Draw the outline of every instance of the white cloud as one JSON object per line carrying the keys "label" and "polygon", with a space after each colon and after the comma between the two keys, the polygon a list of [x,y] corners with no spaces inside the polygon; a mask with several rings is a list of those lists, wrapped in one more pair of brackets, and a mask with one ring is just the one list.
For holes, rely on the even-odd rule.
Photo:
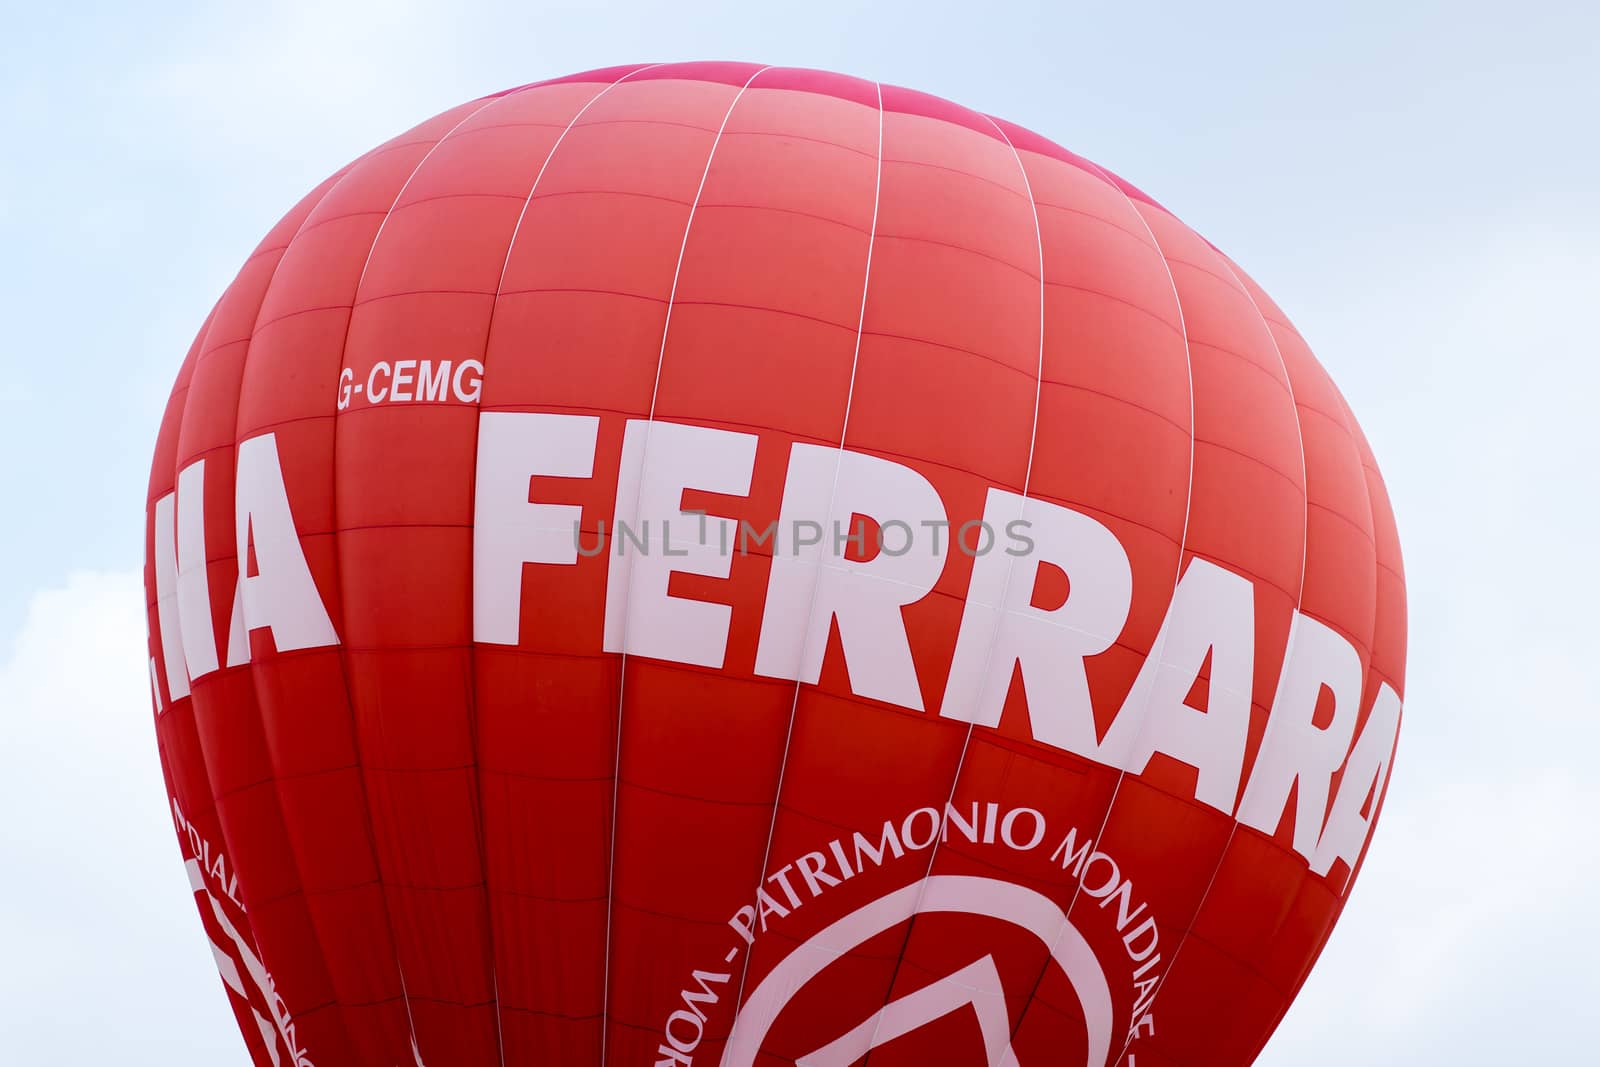
{"label": "white cloud", "polygon": [[[452,20],[423,10],[415,0],[357,0],[339,5],[293,2],[240,11],[201,11],[139,59],[129,85],[134,101],[184,126],[183,134],[215,149],[260,156],[277,163],[323,149],[334,150],[341,159],[398,132],[434,111],[458,102],[453,96],[439,102],[440,81],[450,83],[460,68],[449,45]],[[409,77],[395,78],[397,69],[409,72]]]}
{"label": "white cloud", "polygon": [[80,573],[33,596],[9,660],[0,666],[0,941],[8,965],[0,968],[0,1044],[10,1062],[37,1064],[225,1064],[247,1062],[191,896],[167,808],[151,718],[141,579],[137,573]]}
{"label": "white cloud", "polygon": [[1397,777],[1369,862],[1330,945],[1259,1064],[1264,1067],[1346,1062],[1483,1064],[1565,1062],[1577,1038],[1574,1031],[1600,995],[1600,979],[1574,951],[1600,936],[1591,890],[1600,867],[1592,846],[1594,813],[1600,810],[1600,787],[1560,771],[1496,783],[1466,782],[1422,790]]}
{"label": "white cloud", "polygon": [[1406,713],[1389,796],[1367,866],[1327,950],[1259,1063],[1265,1067],[1361,1062],[1483,1064],[1574,1062],[1600,994],[1600,981],[1584,950],[1600,940],[1592,887],[1600,877],[1600,783],[1590,761],[1600,742],[1600,696],[1593,684],[1597,628],[1592,533],[1597,518],[1591,410],[1600,379],[1586,312],[1599,270],[1592,226],[1559,232],[1523,224],[1498,231],[1479,226],[1434,247],[1406,244],[1392,259],[1348,280],[1322,306],[1323,353],[1338,378],[1356,383],[1351,395],[1388,478],[1404,544],[1411,611]]}

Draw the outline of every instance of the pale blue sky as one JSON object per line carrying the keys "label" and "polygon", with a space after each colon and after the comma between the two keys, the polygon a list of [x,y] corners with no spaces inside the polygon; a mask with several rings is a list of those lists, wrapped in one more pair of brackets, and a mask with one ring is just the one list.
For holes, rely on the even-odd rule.
{"label": "pale blue sky", "polygon": [[271,222],[327,172],[419,118],[484,92],[571,71],[639,60],[729,58],[828,68],[923,89],[1024,124],[1126,175],[1242,263],[1296,320],[1362,420],[1390,485],[1406,556],[1412,610],[1407,715],[1387,813],[1362,884],[1322,963],[1263,1064],[1572,1062],[1600,989],[1588,958],[1600,936],[1593,900],[1600,788],[1588,762],[1600,741],[1594,540],[1600,351],[1592,318],[1600,301],[1600,15],[1588,4],[1187,5],[955,4],[327,3],[224,5],[30,5],[7,13],[0,58],[0,561],[0,974],[0,1047],[24,1063],[245,1064],[165,823],[148,726],[137,587],[144,487],[156,423],[177,364],[210,304]]}

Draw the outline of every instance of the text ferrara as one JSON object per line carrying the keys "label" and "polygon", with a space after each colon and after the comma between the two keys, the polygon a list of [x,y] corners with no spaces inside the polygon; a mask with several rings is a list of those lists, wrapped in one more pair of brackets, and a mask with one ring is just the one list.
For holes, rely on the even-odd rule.
{"label": "text ferrara", "polygon": [[[1358,651],[1336,630],[1297,610],[1292,619],[1267,724],[1242,792],[1255,658],[1255,597],[1251,580],[1195,556],[1176,583],[1156,639],[1108,729],[1098,731],[1084,662],[1109,650],[1127,622],[1134,584],[1128,556],[1115,534],[1097,519],[1067,507],[990,486],[980,516],[952,516],[929,478],[906,464],[856,451],[796,441],[789,448],[754,665],[756,675],[816,684],[834,626],[854,695],[984,727],[997,727],[1014,672],[1019,672],[1034,740],[1137,775],[1157,752],[1195,768],[1194,798],[1270,835],[1292,806],[1293,847],[1316,874],[1327,875],[1339,859],[1353,869],[1371,828],[1369,797],[1382,795],[1401,715],[1401,700],[1388,684],[1378,685],[1358,736],[1364,673]],[[234,546],[207,546],[206,459],[182,469],[174,491],[156,500],[152,513],[160,667],[149,663],[157,704],[188,695],[191,679],[250,661],[250,632],[265,629],[280,652],[339,644],[339,635],[301,546],[273,432],[240,441],[235,458]],[[612,528],[670,524],[684,540],[670,552],[607,552],[602,650],[721,670],[727,654],[733,607],[670,592],[675,574],[727,580],[739,524],[685,505],[685,493],[743,497],[751,493],[757,435],[675,422],[630,418],[624,426]],[[594,479],[601,420],[589,414],[481,412],[476,459],[472,572],[474,641],[516,647],[525,594],[541,569],[578,566],[582,507],[538,500],[538,479]],[[913,645],[901,609],[929,595],[954,554],[949,537],[928,551],[860,557],[848,539],[797,537],[796,530],[849,527],[862,519],[957,528],[974,518],[993,531],[1025,523],[1031,551],[970,553],[970,572],[946,684],[936,708],[926,708]],[[207,560],[230,547],[252,565],[239,569],[226,635],[213,625]],[[1041,566],[1064,572],[1070,592],[1053,607],[1034,602]],[[1205,710],[1186,701],[1209,661]]]}

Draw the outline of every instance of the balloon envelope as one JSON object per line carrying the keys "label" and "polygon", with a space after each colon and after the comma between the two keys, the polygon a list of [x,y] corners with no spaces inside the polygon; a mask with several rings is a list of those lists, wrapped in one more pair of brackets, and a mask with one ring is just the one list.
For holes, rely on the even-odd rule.
{"label": "balloon envelope", "polygon": [[1281,310],[1229,259],[1128,182],[1026,130],[910,90],[813,71],[711,63],[610,68],[508,91],[449,110],[363,155],[312,191],[267,236],[214,308],[182,366],[157,442],[146,517],[151,685],[172,810],[201,918],[255,1064],[346,1064],[1245,1064],[1257,1053],[1306,977],[1342,908],[1380,809],[1401,714],[1405,593],[1392,512],[1369,448],[1343,399]]}

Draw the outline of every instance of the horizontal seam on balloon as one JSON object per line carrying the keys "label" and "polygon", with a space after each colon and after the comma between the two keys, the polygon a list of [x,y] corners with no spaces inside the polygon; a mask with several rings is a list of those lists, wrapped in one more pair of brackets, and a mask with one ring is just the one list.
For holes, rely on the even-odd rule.
{"label": "horizontal seam on balloon", "polygon": [[755,136],[800,141],[839,149],[865,158],[876,163],[877,157],[875,153],[857,148],[853,146],[821,138],[783,131],[752,130],[730,130],[724,132],[724,138],[746,136]]}
{"label": "horizontal seam on balloon", "polygon": [[[377,764],[367,762],[355,768],[366,772],[399,778],[419,778],[431,776],[457,775],[464,771],[475,771],[476,762],[426,765],[413,765],[393,763]],[[290,780],[285,777],[278,780]]]}
{"label": "horizontal seam on balloon", "polygon": [[[1134,302],[1124,296],[1118,296],[1105,290],[1098,290],[1090,285],[1077,285],[1071,282],[1051,282],[1050,278],[1045,278],[1045,290],[1069,290],[1075,293],[1086,293],[1104,298],[1117,304],[1124,304],[1142,315],[1146,315],[1167,328],[1181,338],[1183,331],[1174,323],[1169,322],[1157,312]],[[1046,315],[1051,310],[1047,303],[1045,309]]]}
{"label": "horizontal seam on balloon", "polygon": [[[501,1005],[502,1012],[556,1019],[573,1022],[596,1020],[603,1018],[603,1011],[597,1010],[591,1013],[571,1013],[545,1009],[522,1007],[505,1003],[502,998]],[[624,1023],[622,1020],[615,1020],[618,1024],[643,1031],[653,1028]]]}
{"label": "horizontal seam on balloon", "polygon": [[1147,240],[1139,232],[1131,230],[1095,212],[1066,204],[1047,201],[1038,201],[1036,206],[1059,212],[1077,215],[1102,224],[1131,239],[1142,248],[1159,254],[1159,250]]}
{"label": "horizontal seam on balloon", "polygon": [[674,920],[701,926],[726,928],[728,924],[728,917],[704,918],[651,908],[622,899],[614,890],[611,896],[613,908],[623,908],[636,913]]}
{"label": "horizontal seam on balloon", "polygon": [[335,1002],[353,1008],[371,1008],[389,1004],[400,1003],[404,998],[403,994],[396,993],[373,1000],[339,1000]]}
{"label": "horizontal seam on balloon", "polygon": [[496,293],[479,289],[436,288],[430,287],[390,292],[381,292],[376,295],[362,298],[351,304],[352,310],[372,304],[410,296],[422,296],[453,295],[479,297],[492,300]]}
{"label": "horizontal seam on balloon", "polygon": [[375,875],[358,881],[337,885],[304,886],[302,892],[306,898],[326,899],[354,893],[361,891],[381,890],[384,883]]}
{"label": "horizontal seam on balloon", "polygon": [[[852,451],[877,456],[889,456],[929,467],[933,467],[960,475],[977,478],[988,485],[1007,490],[1021,490],[1021,486],[992,477],[976,470],[970,470],[933,459],[925,458],[882,448],[872,445],[863,445],[859,443]],[[1031,494],[1030,498],[1048,502],[1069,509],[1106,515],[1157,534],[1178,545],[1178,541],[1159,528],[1129,515],[1121,515],[1114,511],[1085,501],[1069,498],[1053,491],[1039,491]],[[1169,421],[1153,411],[1149,415],[1161,422]]]}
{"label": "horizontal seam on balloon", "polygon": [[374,1002],[374,1004],[388,1003],[392,1001],[396,1002],[407,999],[431,1004],[465,1008],[485,1008],[495,1003],[492,999],[484,1001],[473,1001],[441,997],[415,993],[410,993]]}
{"label": "horizontal seam on balloon", "polygon": [[[853,692],[837,693],[822,688],[822,682],[804,682],[823,695],[848,700],[863,707],[894,715],[912,717],[923,720],[928,717],[925,712],[860,695]],[[656,670],[682,674],[715,676],[726,674],[726,669],[721,671],[700,665],[639,656]],[[753,674],[741,680],[749,682],[794,682],[794,679],[771,678]],[[960,600],[955,593],[934,591],[928,596],[939,596],[954,600]],[[963,728],[967,723],[951,720]]]}
{"label": "horizontal seam on balloon", "polygon": [[562,905],[597,904],[608,900],[608,895],[603,891],[596,893],[577,896],[571,896],[517,889],[504,886],[496,886],[489,889],[490,897],[501,897],[524,901],[536,901]]}
{"label": "horizontal seam on balloon", "polygon": [[926,345],[964,354],[993,364],[1020,377],[1026,377],[1026,371],[1007,362],[1000,357],[981,352],[952,343],[879,329],[863,329],[863,335]]}
{"label": "horizontal seam on balloon", "polygon": [[774,314],[812,322],[847,332],[853,336],[855,332],[855,328],[818,316],[789,309],[753,304],[744,304],[727,301],[679,299],[675,302],[677,306],[695,306],[721,308]]}
{"label": "horizontal seam on balloon", "polygon": [[[358,533],[382,530],[469,530],[474,529],[474,523],[470,520],[456,522],[438,521],[353,523],[339,526],[330,530],[302,532],[301,537],[336,535],[346,533]],[[222,557],[230,560],[235,558],[232,554]]]}
{"label": "horizontal seam on balloon", "polygon": [[1337,518],[1354,528],[1362,536],[1365,541],[1376,549],[1376,542],[1371,532],[1365,529],[1357,522],[1331,506],[1313,500],[1308,502],[1308,508],[1318,510]]}
{"label": "horizontal seam on balloon", "polygon": [[617,125],[641,125],[694,130],[714,136],[718,133],[718,129],[706,127],[693,123],[657,118],[619,118],[594,119],[576,124],[573,128],[575,130]]}
{"label": "horizontal seam on balloon", "polygon": [[[335,411],[327,414],[301,415],[284,418],[265,423],[255,424],[248,429],[239,433],[240,443],[268,433],[272,433],[279,429],[303,423],[323,421],[334,421],[341,413]],[[303,535],[319,531],[304,531]],[[425,402],[431,404],[436,402]]]}
{"label": "horizontal seam on balloon", "polygon": [[1247,301],[1252,302],[1249,293],[1238,280],[1230,276],[1221,275],[1206,265],[1179,257],[1168,257],[1168,262],[1184,266],[1210,277],[1222,284],[1230,291],[1244,297]]}
{"label": "horizontal seam on balloon", "polygon": [[1189,436],[1188,428],[1162,412],[1132,399],[1107,390],[1075,382],[1053,379],[1047,376],[1042,379],[1044,385],[1085,393],[1131,408],[1163,423],[1184,435],[1186,442]]}
{"label": "horizontal seam on balloon", "polygon": [[1317,415],[1326,421],[1334,424],[1336,429],[1348,438],[1348,431],[1344,425],[1342,418],[1329,413],[1304,401],[1298,401],[1297,406],[1302,410]]}
{"label": "horizontal seam on balloon", "polygon": [[538,287],[534,288],[502,290],[498,295],[502,298],[510,296],[552,294],[581,294],[614,296],[665,305],[665,298],[651,294],[624,291],[616,289],[593,287]]}
{"label": "horizontal seam on balloon", "polygon": [[661,1031],[660,1024],[635,1023],[615,1017],[613,1012],[609,1018],[605,1009],[591,1014],[572,1014],[526,1008],[507,1007],[502,1010],[553,1018],[574,1022],[604,1019],[608,1022],[617,1026],[642,1033],[659,1035]]}
{"label": "horizontal seam on balloon", "polygon": [[329,886],[321,887],[301,886],[287,892],[264,897],[252,897],[249,902],[249,909],[260,910],[279,903],[299,898],[307,900],[329,898],[359,890],[381,887],[382,883],[375,877],[342,886]]}
{"label": "horizontal seam on balloon", "polygon": [[631,1022],[617,1017],[612,1012],[609,1018],[605,1009],[589,1014],[571,1014],[546,1010],[509,1006],[504,1006],[503,1011],[560,1019],[575,1022],[606,1019],[617,1026],[641,1032],[659,1035],[662,1030],[659,1022],[652,1024]]}
{"label": "horizontal seam on balloon", "polygon": [[[423,768],[374,767],[370,765],[361,765],[354,768],[364,772],[371,771],[389,775],[421,776],[427,774],[458,774],[463,771],[473,769],[473,765]],[[311,775],[293,775],[281,776],[274,773],[272,776],[234,785],[213,795],[216,802],[231,798],[279,781],[290,781]],[[236,672],[239,667],[227,669]],[[319,771],[311,773],[319,774],[328,772]]]}
{"label": "horizontal seam on balloon", "polygon": [[540,193],[529,199],[529,203],[545,200],[576,196],[611,196],[669,203],[685,208],[691,207],[690,202],[678,198],[626,189],[590,188],[578,188]]}
{"label": "horizontal seam on balloon", "polygon": [[1203,444],[1232,454],[1249,461],[1288,482],[1296,491],[1297,496],[1303,495],[1305,489],[1294,476],[1279,469],[1258,456],[1222,442],[1196,436],[1194,440],[1199,444]]}
{"label": "horizontal seam on balloon", "polygon": [[[1190,557],[1199,557],[1229,570],[1243,570],[1238,563],[1223,556],[1219,553],[1193,548],[1192,544],[1185,547],[1186,555]],[[1291,600],[1296,599],[1294,594],[1284,585],[1268,577],[1252,572],[1248,576],[1256,582],[1283,594]]]}
{"label": "horizontal seam on balloon", "polygon": [[296,237],[298,238],[319,228],[333,223],[353,219],[372,216],[386,217],[389,212],[379,209],[364,209],[345,212],[324,217],[310,223],[297,232]]}
{"label": "horizontal seam on balloon", "polygon": [[1395,691],[1396,695],[1403,698],[1403,686],[1391,672],[1369,663],[1369,671],[1380,683],[1385,684]]}
{"label": "horizontal seam on balloon", "polygon": [[435,193],[407,200],[396,205],[395,209],[388,214],[392,217],[409,208],[431,203],[452,200],[509,200],[520,204],[524,202],[524,197],[518,194],[487,191],[470,191],[469,190]]}
{"label": "horizontal seam on balloon", "polygon": [[[361,769],[361,765],[354,762],[294,771],[289,773],[275,772],[274,779],[280,782],[303,782],[319,777],[335,775]],[[274,746],[268,741],[269,749]]]}
{"label": "horizontal seam on balloon", "polygon": [[624,775],[618,779],[622,784],[642,791],[686,801],[707,804],[720,807],[755,808],[765,809],[771,806],[771,802],[765,798],[757,800],[728,799],[681,792],[661,786],[651,785]]}
{"label": "horizontal seam on balloon", "polygon": [[[342,1002],[336,998],[325,1000],[309,1007],[294,1007],[294,1018],[301,1021],[319,1012],[340,1006]],[[330,978],[329,984],[333,984]]]}
{"label": "horizontal seam on balloon", "polygon": [[1191,348],[1197,347],[1213,353],[1229,356],[1264,375],[1279,389],[1287,393],[1292,397],[1293,393],[1286,379],[1281,377],[1271,368],[1264,366],[1238,350],[1216,343],[1191,338]]}
{"label": "horizontal seam on balloon", "polygon": [[1304,348],[1307,355],[1314,359],[1315,355],[1311,352],[1309,344],[1295,326],[1285,320],[1268,318],[1270,324],[1286,331]]}
{"label": "horizontal seam on balloon", "polygon": [[[1070,774],[1083,778],[1095,772],[1105,772],[1111,769],[1089,756],[1067,749],[1043,748],[1030,736],[1015,736],[996,727],[990,727],[983,737],[986,744],[1006,750],[1009,755],[1028,761],[1034,767],[1048,768],[1053,772]],[[1117,646],[1127,651],[1138,651],[1127,646]]]}
{"label": "horizontal seam on balloon", "polygon": [[[364,160],[372,160],[405,148],[420,146],[435,146],[442,137],[430,137],[425,135],[414,140],[394,141],[380,145],[366,153],[359,159]],[[461,106],[460,110],[464,110],[478,100],[472,100]]]}
{"label": "horizontal seam on balloon", "polygon": [[[1288,986],[1281,986],[1270,978],[1251,961],[1239,956],[1216,940],[1198,932],[1191,925],[1186,936],[1206,945],[1277,992],[1286,994]],[[1304,885],[1321,881],[1321,877],[1312,875],[1308,869],[1296,885],[1296,896],[1303,889]],[[1283,925],[1281,921],[1266,942],[1268,947],[1279,938]],[[1240,824],[1245,831],[1260,834],[1251,826]],[[1337,894],[1332,894],[1335,900],[1339,899]],[[1281,848],[1277,846],[1280,851],[1289,851]],[[1263,840],[1273,840],[1263,836]],[[1292,853],[1298,858],[1298,853]]]}
{"label": "horizontal seam on balloon", "polygon": [[885,156],[883,160],[884,165],[895,164],[936,170],[966,178],[989,185],[1016,198],[1024,203],[1030,203],[1029,198],[1022,192],[994,179],[944,164],[924,160],[898,159]]}
{"label": "horizontal seam on balloon", "polygon": [[571,784],[593,784],[599,782],[611,782],[612,776],[608,773],[589,775],[578,775],[547,773],[540,773],[496,767],[484,767],[481,762],[477,766],[480,773],[487,777],[519,780]]}
{"label": "horizontal seam on balloon", "polygon": [[326,311],[341,311],[348,312],[352,310],[353,304],[342,303],[330,305],[319,305],[301,308],[282,313],[260,323],[257,328],[255,336],[259,337],[264,330],[271,326],[288,319],[307,314]]}
{"label": "horizontal seam on balloon", "polygon": [[856,832],[863,832],[860,824],[845,823],[837,821],[801,807],[792,802],[780,801],[776,806],[779,810],[790,814],[837,830],[842,835],[852,835]]}
{"label": "horizontal seam on balloon", "polygon": [[1355,648],[1359,655],[1370,663],[1371,655],[1371,641],[1358,638],[1353,631],[1343,624],[1333,619],[1325,610],[1306,610],[1303,605],[1300,613],[1334,631]]}
{"label": "horizontal seam on balloon", "polygon": [[474,892],[486,889],[486,882],[481,878],[475,881],[437,885],[425,883],[395,881],[392,877],[384,877],[381,882],[375,882],[386,892],[393,890],[402,890],[410,894],[436,896]]}
{"label": "horizontal seam on balloon", "polygon": [[939,240],[914,234],[880,231],[877,235],[878,239],[909,242],[966,253],[997,264],[1024,277],[1036,286],[1042,283],[1040,277],[1030,269],[1008,261],[996,254],[954,242]]}
{"label": "horizontal seam on balloon", "polygon": [[195,361],[196,371],[205,362],[226,350],[242,344],[247,344],[252,340],[251,336],[246,336],[219,341],[204,348],[197,355]]}
{"label": "horizontal seam on balloon", "polygon": [[284,252],[289,246],[289,242],[265,247],[259,247],[249,254],[235,274],[241,273],[244,268],[263,256],[276,252]]}
{"label": "horizontal seam on balloon", "polygon": [[764,211],[817,221],[843,228],[864,236],[870,236],[869,230],[846,221],[815,213],[777,205],[727,202],[702,202],[699,209],[730,209]]}

